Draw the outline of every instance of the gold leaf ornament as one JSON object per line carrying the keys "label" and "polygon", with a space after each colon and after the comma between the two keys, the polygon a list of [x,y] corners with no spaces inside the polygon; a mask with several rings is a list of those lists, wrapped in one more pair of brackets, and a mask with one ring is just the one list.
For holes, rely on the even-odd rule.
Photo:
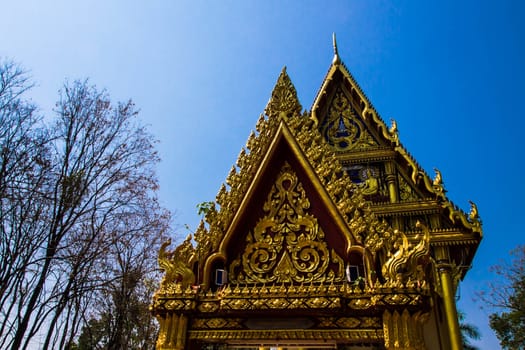
{"label": "gold leaf ornament", "polygon": [[[231,263],[230,274],[233,281],[241,281],[249,283],[305,283],[331,281],[340,281],[344,279],[343,259],[334,251],[330,252],[324,239],[324,232],[319,226],[316,218],[309,213],[310,204],[304,189],[297,176],[288,163],[285,162],[263,206],[266,215],[259,220],[252,232],[247,235],[246,246],[242,255]],[[336,264],[331,266],[331,261]]]}

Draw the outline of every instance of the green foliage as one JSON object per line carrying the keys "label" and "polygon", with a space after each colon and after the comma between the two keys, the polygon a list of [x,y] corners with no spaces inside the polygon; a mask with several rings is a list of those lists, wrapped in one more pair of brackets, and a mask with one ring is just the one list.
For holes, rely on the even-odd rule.
{"label": "green foliage", "polygon": [[504,263],[493,267],[493,271],[502,279],[498,282],[490,285],[491,290],[488,295],[482,295],[482,299],[490,306],[498,308],[503,311],[490,314],[490,326],[496,333],[501,345],[505,349],[514,350],[525,349],[525,244],[511,251],[512,260],[512,264]]}
{"label": "green foliage", "polygon": [[478,348],[470,343],[471,339],[475,340],[479,340],[481,337],[479,330],[476,326],[465,322],[465,315],[462,311],[458,311],[458,315],[460,326],[460,330],[462,338],[463,346],[465,350],[479,350]]}
{"label": "green foliage", "polygon": [[525,315],[523,311],[515,311],[507,313],[503,312],[499,314],[495,313],[490,316],[490,326],[495,331],[500,342],[503,348],[515,350],[524,349],[525,345]]}
{"label": "green foliage", "polygon": [[214,202],[212,201],[207,201],[209,202],[204,202],[197,204],[198,214],[200,215],[204,215],[204,216],[213,209],[214,205]]}

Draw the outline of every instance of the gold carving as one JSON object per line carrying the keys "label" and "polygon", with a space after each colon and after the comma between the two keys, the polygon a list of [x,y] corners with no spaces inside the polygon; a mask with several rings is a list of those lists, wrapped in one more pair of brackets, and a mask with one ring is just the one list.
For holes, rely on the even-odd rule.
{"label": "gold carving", "polygon": [[352,299],[348,302],[348,306],[354,309],[359,309],[359,310],[371,308],[369,307],[373,306],[372,300],[368,298],[355,298],[357,299]]}
{"label": "gold carving", "polygon": [[377,178],[373,173],[371,169],[367,167],[366,172],[365,181],[362,190],[363,195],[372,195],[377,193],[379,188],[379,182]]}
{"label": "gold carving", "polygon": [[478,209],[476,205],[473,201],[469,200],[469,201],[471,208],[469,214],[469,221],[473,223],[479,223],[479,216]]}
{"label": "gold carving", "polygon": [[391,119],[391,126],[388,130],[388,132],[391,137],[396,144],[400,143],[399,142],[398,139],[399,139],[397,123],[392,117]]}
{"label": "gold carving", "polygon": [[399,192],[401,201],[415,201],[419,199],[419,198],[412,188],[404,178],[400,175],[398,177],[399,188]]}
{"label": "gold carving", "polygon": [[229,319],[221,318],[197,318],[192,321],[192,329],[218,329],[222,328],[229,329],[235,329],[242,328],[242,323],[241,325],[242,320],[238,319],[234,319],[228,318]]}
{"label": "gold carving", "polygon": [[349,329],[362,328],[377,329],[382,328],[382,323],[381,318],[377,317],[363,317],[323,317],[319,318],[318,328],[345,328]]}
{"label": "gold carving", "polygon": [[382,326],[381,319],[378,317],[362,317],[361,320],[361,327],[364,328],[379,328]]}
{"label": "gold carving", "polygon": [[347,342],[377,342],[383,340],[383,331],[376,329],[343,329],[337,330],[315,329],[308,329],[304,330],[225,330],[221,331],[205,330],[193,330],[188,332],[190,339],[205,341],[231,341],[240,340],[244,341],[251,340],[256,340],[260,343],[271,341],[275,344],[277,339],[296,340],[304,341],[310,340],[317,341],[321,340],[332,341],[344,339]]}
{"label": "gold carving", "polygon": [[160,325],[159,334],[156,345],[156,349],[163,350],[183,350],[185,346],[187,326],[188,322],[187,316],[175,314],[169,314],[165,315],[156,315]]}
{"label": "gold carving", "polygon": [[165,272],[161,285],[164,286],[172,282],[180,283],[182,290],[195,283],[195,276],[192,270],[187,265],[194,251],[191,241],[191,235],[189,235],[185,241],[172,252],[168,252],[166,249],[171,243],[171,239],[163,243],[159,251],[158,260],[159,265]]}
{"label": "gold carving", "polygon": [[323,318],[319,318],[318,328],[337,328],[337,323],[336,325],[337,318],[333,317],[321,317]]}
{"label": "gold carving", "polygon": [[425,342],[424,342],[422,325],[428,320],[428,314],[419,312],[419,311],[412,315],[406,309],[401,313],[395,311],[392,313],[388,311],[384,311],[383,318],[384,342],[386,350],[400,350],[404,349],[417,350],[426,350]]}
{"label": "gold carving", "polygon": [[406,304],[411,301],[411,298],[406,295],[400,294],[389,294],[391,295],[387,295],[382,299],[386,302],[391,305],[402,305]]}
{"label": "gold carving", "polygon": [[287,307],[290,303],[284,298],[275,298],[273,299],[268,299],[265,304],[270,308],[273,309],[283,309]]}
{"label": "gold carving", "polygon": [[338,298],[334,299],[322,297],[318,297],[316,298],[311,298],[306,300],[306,305],[310,308],[329,308],[338,307],[340,306]]}
{"label": "gold carving", "polygon": [[[333,150],[323,139],[316,128],[314,119],[305,114],[296,118],[265,118],[261,114],[256,127],[258,134],[252,131],[248,139],[245,151],[241,151],[237,164],[241,170],[232,169],[227,179],[229,190],[223,185],[217,196],[218,209],[212,206],[205,217],[209,228],[203,228],[198,238],[196,233],[197,250],[205,252],[216,251],[218,246],[241,203],[253,178],[272,142],[278,130],[282,130],[282,124],[286,125],[285,129],[290,131],[302,150],[308,161],[313,167],[321,183],[326,189],[329,195],[341,212],[349,221],[352,216],[356,203],[351,197],[355,186],[351,181],[347,174],[343,172],[341,164],[333,152]],[[275,90],[282,89],[278,83]],[[294,96],[294,92],[289,96]]]}
{"label": "gold carving", "polygon": [[272,90],[272,95],[265,109],[266,115],[271,118],[277,116],[283,119],[286,119],[290,117],[300,115],[302,108],[297,97],[296,91],[286,71],[286,67],[284,67],[281,72],[273,91]]}
{"label": "gold carving", "polygon": [[337,326],[341,327],[342,328],[357,328],[361,323],[360,319],[351,317],[346,317],[348,318],[341,318],[336,321]]}
{"label": "gold carving", "polygon": [[365,149],[378,144],[374,140],[358,118],[356,113],[344,91],[338,87],[331,102],[327,115],[321,124],[320,131],[327,141],[335,150],[340,151],[350,150],[354,148]]}
{"label": "gold carving", "polygon": [[430,251],[430,233],[427,227],[418,222],[417,226],[423,229],[423,238],[418,235],[414,238],[418,243],[414,246],[410,244],[406,235],[396,230],[393,239],[393,246],[394,252],[390,255],[388,260],[384,264],[382,268],[383,275],[391,286],[402,287],[408,284],[423,284],[426,280],[423,267],[429,261]]}
{"label": "gold carving", "polygon": [[215,302],[203,302],[198,306],[198,310],[204,313],[211,313],[217,311],[219,308],[219,303]]}
{"label": "gold carving", "polygon": [[185,303],[183,300],[175,299],[176,300],[171,300],[167,301],[164,305],[165,308],[169,310],[176,310],[183,309],[185,305]]}
{"label": "gold carving", "polygon": [[172,295],[167,297],[158,293],[154,297],[152,307],[151,305],[152,310],[160,311],[160,310],[164,311],[189,310],[193,309],[195,305],[194,299],[194,295],[188,296],[174,296]]}
{"label": "gold carving", "polygon": [[339,281],[344,280],[343,260],[334,250],[330,253],[324,238],[324,233],[317,223],[317,219],[306,211],[310,208],[310,204],[302,185],[287,162],[283,167],[263,207],[266,215],[259,220],[252,233],[247,234],[247,244],[243,254],[231,264],[230,272],[231,282],[262,283],[275,283]]}
{"label": "gold carving", "polygon": [[252,294],[252,296],[247,298],[236,295],[223,296],[220,302],[221,309],[226,310],[250,310],[273,309],[326,309],[341,308],[341,299],[338,297],[289,297],[267,296],[262,298]]}
{"label": "gold carving", "polygon": [[449,213],[449,218],[451,222],[455,224],[459,222],[465,227],[470,229],[474,232],[478,233],[480,238],[482,234],[481,220],[479,220],[479,215],[477,212],[477,207],[474,208],[471,203],[471,210],[468,216],[460,209],[451,202],[447,201],[442,203],[442,208],[448,209]]}
{"label": "gold carving", "polygon": [[[213,249],[215,249],[219,242],[217,235],[214,235],[206,229],[205,225],[203,220],[201,220],[197,229],[195,232],[195,240],[197,243],[196,253],[197,251],[197,257],[199,260]],[[214,205],[209,209],[215,211]]]}
{"label": "gold carving", "polygon": [[435,176],[432,182],[434,192],[439,195],[445,192],[443,182],[442,175],[440,171],[436,168],[434,168],[435,174]]}

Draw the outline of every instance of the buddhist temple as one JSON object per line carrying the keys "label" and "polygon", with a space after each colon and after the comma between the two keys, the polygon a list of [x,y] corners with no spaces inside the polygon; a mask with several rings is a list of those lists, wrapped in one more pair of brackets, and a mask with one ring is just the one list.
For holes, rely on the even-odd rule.
{"label": "buddhist temple", "polygon": [[165,273],[150,307],[161,325],[156,349],[266,349],[399,349],[458,350],[463,349],[455,301],[458,285],[469,269],[482,236],[481,222],[475,204],[471,202],[468,214],[447,199],[441,172],[435,168],[435,175],[429,176],[400,142],[396,121],[384,122],[340,58],[334,36],[334,56],[310,111],[304,111],[285,68],[280,74],[264,112],[255,122],[255,130],[251,133],[236,162],[196,231],[177,247],[169,248],[170,241],[162,245],[158,262]]}

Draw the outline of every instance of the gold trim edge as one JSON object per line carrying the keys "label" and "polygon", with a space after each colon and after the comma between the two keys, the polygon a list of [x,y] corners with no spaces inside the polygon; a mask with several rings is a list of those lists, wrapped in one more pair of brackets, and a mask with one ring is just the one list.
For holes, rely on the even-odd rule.
{"label": "gold trim edge", "polygon": [[347,330],[330,330],[312,329],[306,330],[302,329],[292,330],[288,329],[286,330],[227,330],[221,331],[199,330],[200,331],[192,330],[188,331],[189,339],[196,340],[214,342],[223,342],[237,340],[266,340],[270,339],[283,341],[290,340],[338,340],[344,342],[373,342],[382,341],[384,338],[383,330],[371,329]]}

